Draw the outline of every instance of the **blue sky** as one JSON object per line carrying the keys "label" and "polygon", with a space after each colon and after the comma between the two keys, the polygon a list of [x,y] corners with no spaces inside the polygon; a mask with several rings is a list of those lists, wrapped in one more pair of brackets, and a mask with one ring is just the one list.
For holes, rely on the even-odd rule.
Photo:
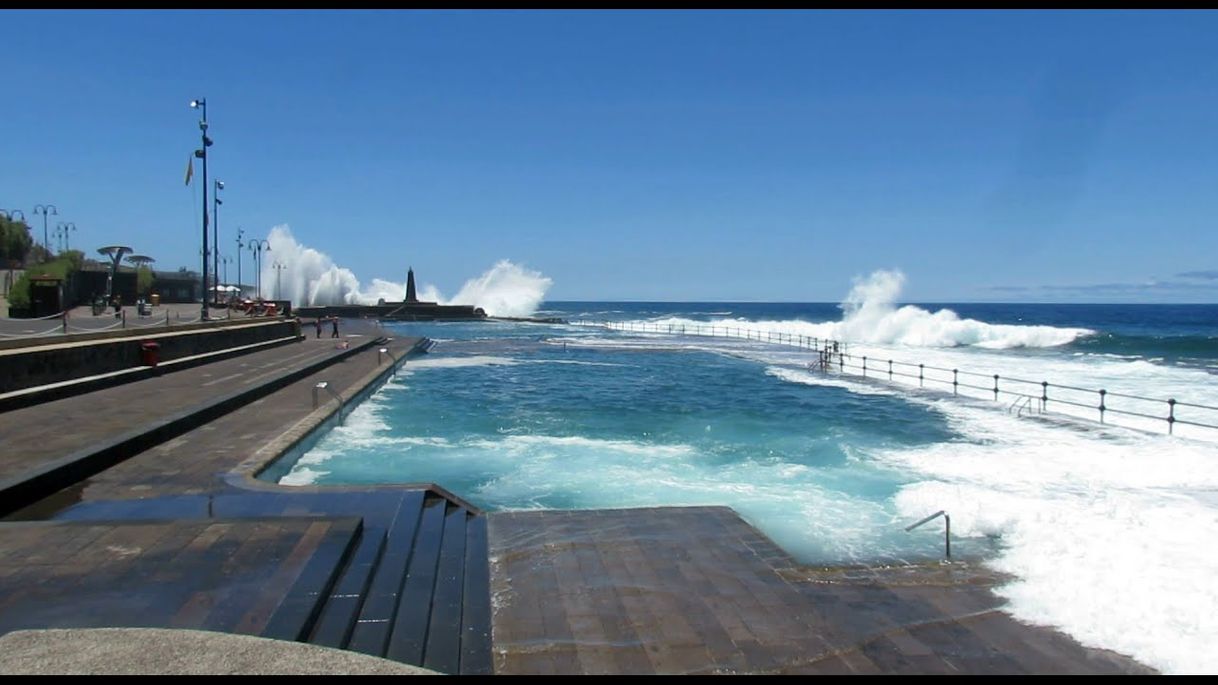
{"label": "blue sky", "polygon": [[300,242],[327,253],[366,282],[375,277],[403,281],[407,266],[448,294],[504,257],[553,278],[549,299],[838,301],[856,276],[896,267],[908,275],[905,300],[1218,302],[1218,14],[1211,12],[437,12],[403,11],[318,12],[5,12],[0,72],[8,100],[0,117],[0,208],[24,210],[49,202],[78,227],[73,247],[129,244],[165,268],[198,267],[200,189],[183,186],[186,161],[198,142],[197,115],[188,100],[207,97],[212,138],[210,173],[226,182],[220,219],[222,253],[232,253],[237,225],[258,236],[286,222]]}

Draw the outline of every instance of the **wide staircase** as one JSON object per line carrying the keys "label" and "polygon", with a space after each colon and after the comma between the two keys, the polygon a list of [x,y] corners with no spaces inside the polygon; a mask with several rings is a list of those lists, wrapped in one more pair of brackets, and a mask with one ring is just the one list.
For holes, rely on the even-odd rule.
{"label": "wide staircase", "polygon": [[[264,636],[357,651],[450,674],[488,674],[492,673],[487,518],[430,491],[408,492],[388,525],[364,522],[361,532],[340,549],[315,555],[262,632]],[[336,564],[334,554],[343,557]]]}

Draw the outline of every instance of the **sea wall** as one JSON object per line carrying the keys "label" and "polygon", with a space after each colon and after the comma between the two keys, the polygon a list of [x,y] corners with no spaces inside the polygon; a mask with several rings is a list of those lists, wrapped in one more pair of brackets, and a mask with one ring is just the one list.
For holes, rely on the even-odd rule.
{"label": "sea wall", "polygon": [[162,362],[291,337],[300,337],[300,324],[296,319],[277,319],[251,323],[206,325],[183,330],[173,327],[153,329],[142,335],[130,330],[108,334],[83,334],[26,341],[26,346],[14,349],[0,349],[0,394],[143,366],[142,345],[146,342],[156,342],[158,360]]}

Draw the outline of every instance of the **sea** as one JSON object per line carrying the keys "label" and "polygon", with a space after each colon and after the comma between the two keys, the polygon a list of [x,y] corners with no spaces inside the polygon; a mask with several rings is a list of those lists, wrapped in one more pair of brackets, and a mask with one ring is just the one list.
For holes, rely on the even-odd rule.
{"label": "sea", "polygon": [[[953,557],[982,563],[1013,578],[997,589],[1015,618],[1065,631],[1086,645],[1117,650],[1171,674],[1218,672],[1218,556],[1210,546],[1218,542],[1218,305],[897,303],[885,282],[857,285],[843,303],[740,303],[542,302],[533,315],[560,322],[489,321],[385,324],[386,335],[431,337],[437,346],[413,359],[300,458],[280,482],[291,485],[435,482],[488,511],[704,505],[728,505],[803,563],[822,565],[931,563],[944,557],[942,518],[908,532],[905,527],[941,510],[950,515]],[[839,356],[826,365],[821,350],[837,341]]]}

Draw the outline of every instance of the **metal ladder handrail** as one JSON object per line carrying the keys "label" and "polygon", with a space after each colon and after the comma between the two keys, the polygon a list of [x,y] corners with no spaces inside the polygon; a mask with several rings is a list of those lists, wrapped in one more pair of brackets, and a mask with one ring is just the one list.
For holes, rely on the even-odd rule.
{"label": "metal ladder handrail", "polygon": [[392,375],[396,380],[396,373],[399,363],[399,358],[390,350],[386,347],[382,347],[378,349],[378,367],[381,362],[381,354],[388,355],[393,360],[392,367]]}
{"label": "metal ladder handrail", "polygon": [[1017,417],[1022,416],[1022,412],[1026,409],[1030,415],[1033,413],[1032,402],[1033,397],[1026,395],[1019,395],[1012,403],[1007,410],[1008,413],[1015,411]]}
{"label": "metal ladder handrail", "polygon": [[325,390],[336,399],[339,405],[338,416],[339,414],[339,424],[342,425],[344,418],[344,411],[345,403],[341,395],[331,388],[327,381],[320,381],[314,385],[312,392],[314,410],[319,407],[318,390]]}
{"label": "metal ladder handrail", "polygon": [[905,528],[906,533],[941,516],[945,519],[946,526],[945,531],[945,558],[951,560],[950,533],[950,517],[945,511],[941,510]]}

